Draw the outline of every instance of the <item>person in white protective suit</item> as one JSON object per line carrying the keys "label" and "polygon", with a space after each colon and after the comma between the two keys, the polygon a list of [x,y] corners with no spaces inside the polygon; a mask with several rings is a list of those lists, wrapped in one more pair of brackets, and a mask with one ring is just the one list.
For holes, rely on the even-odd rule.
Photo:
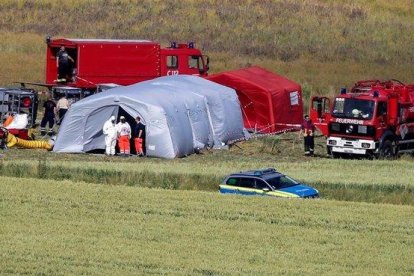
{"label": "person in white protective suit", "polygon": [[115,116],[111,116],[111,118],[105,122],[104,126],[103,127],[103,133],[105,136],[106,151],[106,155],[115,155],[115,149],[117,138],[117,129],[115,124],[116,120]]}

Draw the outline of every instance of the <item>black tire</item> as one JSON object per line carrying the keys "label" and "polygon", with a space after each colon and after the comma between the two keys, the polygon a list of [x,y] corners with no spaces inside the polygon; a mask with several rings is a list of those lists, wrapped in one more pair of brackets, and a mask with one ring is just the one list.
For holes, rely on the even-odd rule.
{"label": "black tire", "polygon": [[341,154],[336,152],[334,152],[333,153],[332,148],[331,146],[327,146],[327,152],[328,156],[334,159],[336,159],[341,158]]}
{"label": "black tire", "polygon": [[396,146],[394,141],[389,140],[385,140],[382,144],[380,149],[378,158],[381,159],[393,160],[396,156]]}

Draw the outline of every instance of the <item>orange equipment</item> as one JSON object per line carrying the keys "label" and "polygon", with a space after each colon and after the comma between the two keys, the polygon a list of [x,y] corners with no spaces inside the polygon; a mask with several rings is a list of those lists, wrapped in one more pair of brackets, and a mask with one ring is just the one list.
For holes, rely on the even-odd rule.
{"label": "orange equipment", "polygon": [[12,115],[9,115],[6,119],[3,125],[5,127],[9,126],[13,120],[14,119]]}

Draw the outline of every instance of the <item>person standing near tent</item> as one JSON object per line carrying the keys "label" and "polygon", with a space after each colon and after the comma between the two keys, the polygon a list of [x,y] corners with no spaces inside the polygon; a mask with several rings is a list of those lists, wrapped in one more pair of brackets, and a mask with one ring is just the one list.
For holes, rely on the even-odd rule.
{"label": "person standing near tent", "polygon": [[118,137],[118,143],[120,150],[120,154],[123,155],[129,155],[130,153],[130,145],[131,133],[131,129],[130,125],[126,122],[125,116],[121,116],[120,118],[120,122],[116,125]]}
{"label": "person standing near tent", "polygon": [[308,155],[313,156],[314,154],[314,137],[315,127],[308,115],[304,115],[304,120],[302,124],[301,133],[303,133],[304,141],[304,145],[305,155]]}
{"label": "person standing near tent", "polygon": [[141,119],[138,115],[135,120],[136,120],[136,125],[134,129],[134,141],[136,152],[136,154],[140,156],[144,156],[145,154],[145,126],[141,121]]}
{"label": "person standing near tent", "polygon": [[44,115],[41,122],[40,127],[40,131],[42,136],[46,136],[46,124],[49,123],[49,128],[48,133],[50,136],[53,135],[53,129],[55,118],[56,108],[56,104],[53,100],[51,96],[49,96],[47,101],[43,104],[44,110]]}
{"label": "person standing near tent", "polygon": [[116,130],[115,120],[116,122],[115,116],[111,116],[110,119],[105,122],[103,128],[103,134],[105,135],[106,155],[111,156],[115,155],[115,150],[117,134],[117,128]]}
{"label": "person standing near tent", "polygon": [[66,113],[69,108],[70,104],[66,97],[66,95],[63,95],[59,100],[57,103],[57,110],[59,118],[57,125],[60,125]]}

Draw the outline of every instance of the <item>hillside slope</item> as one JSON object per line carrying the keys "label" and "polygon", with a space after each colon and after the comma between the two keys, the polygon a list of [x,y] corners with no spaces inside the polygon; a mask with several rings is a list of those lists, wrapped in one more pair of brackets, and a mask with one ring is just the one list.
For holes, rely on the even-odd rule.
{"label": "hillside slope", "polygon": [[359,78],[398,78],[404,81],[414,81],[414,73],[410,65],[414,63],[414,30],[414,0],[384,1],[324,1],[318,0],[304,1],[294,0],[272,1],[240,1],[238,6],[229,0],[219,1],[215,0],[201,1],[188,0],[178,1],[128,1],[124,0],[88,1],[75,0],[65,1],[22,1],[6,0],[1,2],[0,17],[0,32],[3,39],[0,43],[0,61],[7,65],[0,69],[0,83],[6,83],[28,76],[33,81],[43,81],[44,46],[43,41],[45,35],[79,37],[122,38],[144,38],[166,43],[170,41],[194,41],[211,56],[213,72],[242,67],[255,63],[287,75],[305,85],[307,90],[321,90],[325,93],[330,93],[339,86],[348,85]]}

